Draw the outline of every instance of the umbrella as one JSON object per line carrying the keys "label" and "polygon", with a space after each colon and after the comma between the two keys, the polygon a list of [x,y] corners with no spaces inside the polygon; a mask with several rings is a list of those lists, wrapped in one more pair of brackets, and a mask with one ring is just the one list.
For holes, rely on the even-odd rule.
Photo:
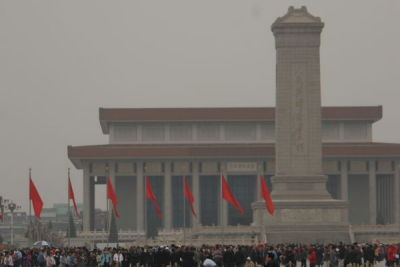
{"label": "umbrella", "polygon": [[33,246],[43,247],[45,246],[50,247],[50,243],[46,241],[38,241],[34,243]]}
{"label": "umbrella", "polygon": [[208,258],[203,262],[203,266],[212,267],[216,266],[217,264],[212,260]]}

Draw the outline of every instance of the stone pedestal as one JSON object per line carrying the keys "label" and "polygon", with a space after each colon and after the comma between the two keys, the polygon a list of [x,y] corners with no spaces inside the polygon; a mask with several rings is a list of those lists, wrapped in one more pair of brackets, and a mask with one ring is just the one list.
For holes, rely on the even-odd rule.
{"label": "stone pedestal", "polygon": [[267,242],[276,243],[320,243],[337,242],[341,241],[346,242],[350,241],[349,230],[349,226],[347,222],[347,204],[345,201],[331,200],[278,200],[274,201],[276,210],[274,216],[271,216],[266,210],[265,202],[259,201],[252,204],[253,212],[253,225],[258,228],[261,235],[265,233]]}
{"label": "stone pedestal", "polygon": [[309,176],[304,175],[290,176],[279,175],[272,177],[273,189],[272,196],[274,200],[330,200],[331,198],[330,194],[326,191],[326,185],[327,177],[323,175],[307,175]]}

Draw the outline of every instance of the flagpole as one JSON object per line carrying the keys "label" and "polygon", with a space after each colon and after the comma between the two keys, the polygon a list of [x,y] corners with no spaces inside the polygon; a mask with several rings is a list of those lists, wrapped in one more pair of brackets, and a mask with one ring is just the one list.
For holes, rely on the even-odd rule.
{"label": "flagpole", "polygon": [[29,216],[30,226],[30,230],[32,234],[32,240],[34,236],[32,221],[31,208],[32,205],[31,200],[31,192],[30,188],[31,176],[31,170],[33,169],[29,168],[29,195],[28,193],[29,197]]}
{"label": "flagpole", "polygon": [[220,208],[221,212],[220,213],[221,219],[220,217],[221,222],[222,230],[221,229],[222,235],[222,245],[224,245],[225,233],[224,218],[223,201],[223,171],[220,171],[220,204]]}
{"label": "flagpole", "polygon": [[[147,244],[147,229],[148,231],[147,222],[147,213],[148,215],[147,208],[147,203],[148,199],[146,194],[144,201],[144,222],[145,239],[144,241],[146,246]],[[147,192],[147,186],[148,188],[147,179],[148,179],[146,175],[145,177],[145,192]]]}
{"label": "flagpole", "polygon": [[110,225],[111,221],[111,218],[109,210],[109,204],[108,193],[109,195],[108,180],[110,179],[109,174],[109,168],[107,163],[105,168],[106,174],[106,194],[106,201],[107,213],[106,220],[107,224],[105,228],[105,235],[107,242],[107,248],[109,245],[109,238],[107,237],[107,233],[109,234]]}
{"label": "flagpole", "polygon": [[68,175],[67,182],[68,190],[67,199],[68,197],[67,204],[68,222],[68,231],[67,229],[68,237],[68,247],[70,247],[70,243],[71,229],[70,221],[71,217],[70,206],[70,168],[68,168]]}
{"label": "flagpole", "polygon": [[184,175],[183,188],[183,243],[184,247],[186,243],[186,205],[185,192],[185,188],[186,178]]}
{"label": "flagpole", "polygon": [[[266,231],[264,223],[264,215],[262,215],[261,222],[261,230],[260,230],[262,242],[266,243]],[[259,175],[259,181],[257,181],[261,186],[261,191],[256,193],[260,195],[262,199],[262,190],[263,180],[265,183],[265,180],[264,175]]]}

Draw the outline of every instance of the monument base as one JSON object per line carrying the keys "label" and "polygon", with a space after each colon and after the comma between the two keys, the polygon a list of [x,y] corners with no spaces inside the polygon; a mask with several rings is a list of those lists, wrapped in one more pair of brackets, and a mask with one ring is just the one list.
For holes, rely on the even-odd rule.
{"label": "monument base", "polygon": [[324,200],[332,200],[331,196],[326,189],[327,176],[323,175],[299,175],[295,176],[283,175],[277,175],[272,177],[273,189],[272,196],[274,200]]}
{"label": "monument base", "polygon": [[265,201],[260,201],[252,203],[253,215],[253,226],[259,227],[261,235],[259,239],[274,243],[311,243],[346,242],[350,242],[350,236],[348,220],[347,201],[328,199],[326,200],[278,200],[274,201],[275,207],[275,213],[272,217],[266,210]]}

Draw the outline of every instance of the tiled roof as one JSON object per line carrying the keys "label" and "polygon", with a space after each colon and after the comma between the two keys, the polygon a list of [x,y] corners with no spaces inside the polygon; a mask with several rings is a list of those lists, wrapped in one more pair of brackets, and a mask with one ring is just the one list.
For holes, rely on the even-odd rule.
{"label": "tiled roof", "polygon": [[[271,121],[275,119],[275,108],[271,107],[236,107],[232,108],[100,108],[99,113],[99,117],[103,132],[108,134],[108,124],[111,122],[126,122],[149,121],[238,121],[267,120]],[[351,106],[347,107],[322,107],[322,120],[361,120],[376,121],[382,118],[382,106]]]}

